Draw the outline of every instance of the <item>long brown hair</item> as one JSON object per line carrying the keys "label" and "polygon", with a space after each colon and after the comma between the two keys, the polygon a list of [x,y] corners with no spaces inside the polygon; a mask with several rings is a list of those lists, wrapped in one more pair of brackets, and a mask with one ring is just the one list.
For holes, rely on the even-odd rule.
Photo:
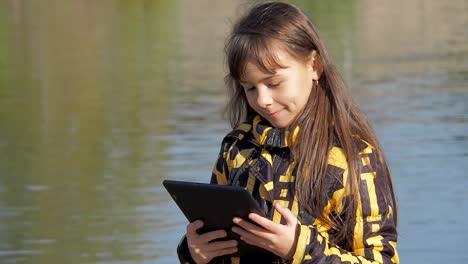
{"label": "long brown hair", "polygon": [[[316,29],[307,16],[298,8],[290,4],[279,2],[271,2],[256,5],[234,25],[233,30],[226,43],[225,50],[229,72],[225,79],[229,93],[229,100],[225,110],[232,127],[236,127],[255,111],[249,107],[243,88],[240,84],[247,62],[251,61],[267,72],[274,73],[274,69],[281,67],[271,47],[273,41],[279,42],[288,53],[299,60],[305,61],[314,49],[317,53],[324,69],[318,82],[313,82],[312,90],[305,108],[288,128],[300,127],[299,143],[291,146],[292,158],[297,165],[296,189],[299,202],[306,211],[328,225],[335,233],[332,242],[350,248],[352,244],[357,198],[359,194],[358,180],[360,159],[356,148],[355,139],[358,137],[373,146],[381,172],[376,179],[377,192],[384,194],[385,204],[392,206],[395,223],[397,218],[397,207],[390,173],[379,143],[372,128],[350,94],[346,85],[331,59]],[[327,183],[326,175],[329,151],[336,144],[342,148],[347,158],[349,174],[345,192],[349,195],[342,215],[330,218],[322,213],[326,205]]]}

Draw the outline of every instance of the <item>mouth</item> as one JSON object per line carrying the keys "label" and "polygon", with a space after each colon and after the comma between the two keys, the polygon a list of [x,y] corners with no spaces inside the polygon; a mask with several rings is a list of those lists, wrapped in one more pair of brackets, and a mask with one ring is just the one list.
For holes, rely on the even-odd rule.
{"label": "mouth", "polygon": [[271,117],[275,117],[279,115],[279,113],[284,109],[280,109],[280,110],[273,112],[268,112],[268,115]]}

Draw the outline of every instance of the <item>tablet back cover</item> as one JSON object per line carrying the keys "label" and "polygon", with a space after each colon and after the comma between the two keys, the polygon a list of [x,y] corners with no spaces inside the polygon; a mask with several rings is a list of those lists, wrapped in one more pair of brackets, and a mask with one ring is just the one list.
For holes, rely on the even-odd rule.
{"label": "tablet back cover", "polygon": [[226,230],[228,234],[228,239],[235,239],[239,241],[239,250],[237,255],[243,255],[251,251],[260,249],[246,244],[238,238],[240,237],[231,231],[233,224],[232,220],[236,215],[248,221],[248,214],[251,212],[264,216],[264,215],[251,195],[246,189],[238,186],[231,186],[201,183],[178,181],[164,180],[163,184],[190,223],[199,219],[205,222],[204,227],[199,230],[200,234],[210,231],[219,230]]}

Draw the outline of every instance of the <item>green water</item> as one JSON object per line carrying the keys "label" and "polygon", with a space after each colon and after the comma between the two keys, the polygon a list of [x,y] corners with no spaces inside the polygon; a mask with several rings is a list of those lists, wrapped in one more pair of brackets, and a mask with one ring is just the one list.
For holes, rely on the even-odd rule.
{"label": "green water", "polygon": [[[248,6],[244,2],[224,1],[52,1],[2,0],[0,4],[0,263],[176,263],[175,248],[187,222],[160,184],[163,179],[207,181],[222,138],[229,128],[221,116],[224,101],[222,44],[232,22]],[[411,263],[466,263],[468,258],[461,253],[468,230],[466,223],[468,204],[468,34],[468,3],[462,0],[446,1],[377,1],[292,1],[304,8],[318,26],[331,53],[358,100],[374,123],[390,163],[400,205],[399,249],[401,261]]]}

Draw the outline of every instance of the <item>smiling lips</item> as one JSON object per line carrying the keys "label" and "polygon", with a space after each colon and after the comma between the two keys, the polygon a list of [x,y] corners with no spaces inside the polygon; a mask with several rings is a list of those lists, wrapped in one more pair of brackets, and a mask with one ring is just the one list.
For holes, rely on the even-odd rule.
{"label": "smiling lips", "polygon": [[275,117],[279,115],[279,113],[284,109],[280,109],[282,110],[279,110],[275,112],[270,112],[267,114],[271,117]]}

